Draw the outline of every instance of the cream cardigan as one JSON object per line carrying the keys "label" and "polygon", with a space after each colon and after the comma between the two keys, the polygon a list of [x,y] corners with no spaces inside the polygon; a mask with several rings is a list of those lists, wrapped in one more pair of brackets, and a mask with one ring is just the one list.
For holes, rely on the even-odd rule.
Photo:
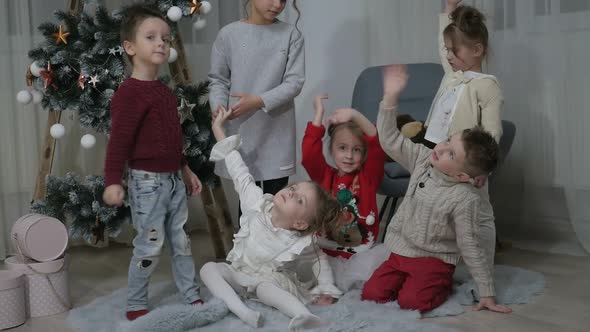
{"label": "cream cardigan", "polygon": [[[435,98],[435,102],[447,88],[465,83],[462,94],[459,98],[451,123],[448,135],[449,137],[458,132],[480,125],[494,137],[498,143],[502,134],[502,129],[500,116],[503,105],[503,98],[499,83],[495,77],[491,75],[484,75],[476,78],[472,78],[460,71],[454,72],[451,67],[446,57],[447,53],[442,32],[450,22],[450,20],[447,14],[440,14],[439,19],[439,53],[445,74]],[[427,127],[431,117],[430,113],[425,123]]]}

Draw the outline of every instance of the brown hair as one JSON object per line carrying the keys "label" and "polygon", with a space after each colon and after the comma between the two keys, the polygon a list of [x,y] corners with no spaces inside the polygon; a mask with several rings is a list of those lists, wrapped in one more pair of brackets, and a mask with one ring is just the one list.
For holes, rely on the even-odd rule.
{"label": "brown hair", "polygon": [[481,175],[488,174],[494,170],[498,163],[499,151],[499,146],[490,133],[489,133],[479,126],[471,129],[466,129],[461,133],[461,138],[465,152],[465,169],[466,173],[473,177]]}
{"label": "brown hair", "polygon": [[149,18],[157,18],[161,19],[168,24],[167,20],[163,15],[156,7],[144,4],[135,4],[126,8],[124,12],[124,17],[122,20],[120,30],[120,40],[122,44],[125,41],[134,41],[136,36],[138,26],[145,20]]}
{"label": "brown hair", "polygon": [[[298,32],[300,32],[299,28],[298,27],[298,23],[300,19],[301,15],[301,13],[297,5],[297,0],[292,0],[292,5],[294,9],[297,13],[297,18],[295,24],[295,26]],[[247,14],[246,13],[246,18],[248,18],[248,5],[250,2],[250,0],[246,0],[244,3],[244,9]],[[282,2],[286,2],[286,0],[281,0]]]}
{"label": "brown hair", "polygon": [[312,181],[307,182],[312,184],[317,196],[317,207],[315,215],[309,220],[309,227],[305,230],[300,232],[301,236],[306,235],[332,228],[335,223],[339,220],[342,213],[342,208],[341,204],[317,183]]}
{"label": "brown hair", "polygon": [[353,135],[361,141],[363,152],[362,159],[362,163],[364,163],[366,159],[368,151],[367,143],[363,134],[362,130],[358,124],[352,121],[347,122],[339,123],[338,124],[330,125],[328,129],[328,134],[330,138],[330,153],[332,150],[333,144],[336,133],[344,129],[348,129]]}
{"label": "brown hair", "polygon": [[454,47],[462,44],[472,46],[478,43],[481,43],[483,47],[483,56],[487,55],[489,37],[488,30],[485,24],[485,17],[480,11],[473,7],[469,6],[458,6],[450,15],[451,22],[443,31],[444,37],[449,38],[452,42]]}

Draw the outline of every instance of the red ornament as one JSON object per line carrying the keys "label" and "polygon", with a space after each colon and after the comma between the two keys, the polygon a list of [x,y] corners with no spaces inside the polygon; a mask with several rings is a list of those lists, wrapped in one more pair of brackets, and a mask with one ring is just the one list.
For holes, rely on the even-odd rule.
{"label": "red ornament", "polygon": [[85,86],[86,78],[81,72],[80,74],[77,81],[78,82],[78,86],[83,90],[85,89]]}
{"label": "red ornament", "polygon": [[47,66],[47,70],[41,71],[41,73],[40,73],[44,81],[44,88],[47,89],[48,87],[48,86],[52,85],[53,79],[52,75],[53,73],[51,69],[50,63],[48,62]]}
{"label": "red ornament", "polygon": [[345,225],[352,223],[356,218],[355,219],[355,214],[347,209],[346,207],[342,212],[342,216],[341,223]]}

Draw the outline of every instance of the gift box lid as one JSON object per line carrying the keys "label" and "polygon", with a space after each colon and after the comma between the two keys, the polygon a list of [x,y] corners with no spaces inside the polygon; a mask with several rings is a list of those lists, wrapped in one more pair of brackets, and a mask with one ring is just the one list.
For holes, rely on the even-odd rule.
{"label": "gift box lid", "polygon": [[25,261],[21,261],[17,256],[11,256],[5,259],[5,264],[7,269],[13,271],[23,274],[49,274],[59,272],[64,266],[65,262],[65,258],[55,259],[57,260],[46,262],[38,262],[25,258]]}

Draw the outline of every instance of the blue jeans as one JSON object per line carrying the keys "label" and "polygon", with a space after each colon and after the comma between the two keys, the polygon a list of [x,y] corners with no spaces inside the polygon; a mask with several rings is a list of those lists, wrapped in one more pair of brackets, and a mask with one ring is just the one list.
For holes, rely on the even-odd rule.
{"label": "blue jeans", "polygon": [[130,169],[129,173],[128,190],[131,206],[133,225],[137,233],[133,241],[133,256],[129,265],[127,311],[147,309],[148,305],[148,285],[150,276],[157,265],[164,243],[170,248],[172,259],[172,269],[175,282],[185,302],[190,303],[200,299],[194,264],[191,253],[189,236],[184,229],[188,216],[186,189],[179,172],[173,173],[159,173]]}

